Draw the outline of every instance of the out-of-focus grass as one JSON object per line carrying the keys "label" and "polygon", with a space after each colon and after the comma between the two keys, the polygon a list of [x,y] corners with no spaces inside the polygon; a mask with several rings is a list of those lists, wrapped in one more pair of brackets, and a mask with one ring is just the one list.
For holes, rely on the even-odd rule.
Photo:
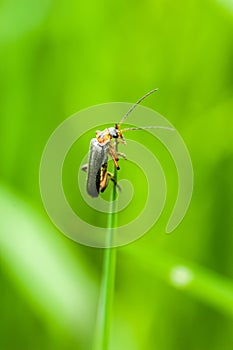
{"label": "out-of-focus grass", "polygon": [[220,275],[199,265],[197,265],[184,259],[170,255],[162,254],[157,252],[155,257],[153,251],[149,251],[141,246],[136,249],[127,249],[129,255],[134,254],[134,259],[138,260],[138,264],[144,266],[146,273],[151,273],[153,278],[157,278],[161,279],[170,285],[178,289],[179,289],[204,303],[211,305],[219,311],[228,316],[233,317],[233,281],[229,278]]}
{"label": "out-of-focus grass", "polygon": [[[63,336],[69,337],[75,341],[87,342],[90,327],[94,325],[96,293],[96,286],[90,271],[87,266],[81,254],[77,257],[72,250],[67,247],[64,240],[59,237],[57,233],[52,234],[53,228],[44,219],[41,214],[27,204],[25,200],[16,196],[1,184],[0,191],[1,229],[0,233],[1,261],[3,265],[4,272],[12,281],[19,290],[21,294],[29,303],[36,313],[47,325],[52,332],[62,332]],[[8,311],[14,315],[14,308]]]}
{"label": "out-of-focus grass", "polygon": [[[24,200],[17,197],[1,184],[0,192],[1,196],[0,206],[2,215],[1,228],[1,258],[5,272],[19,289],[20,293],[25,297],[38,314],[46,323],[52,332],[60,330],[64,336],[68,336],[75,341],[85,342],[85,338],[89,333],[89,326],[94,327],[93,318],[94,302],[96,298],[96,285],[90,280],[90,275],[81,256],[78,265],[72,251],[68,250],[61,239],[53,238],[50,233],[51,229],[38,212],[26,204]],[[167,284],[217,309],[223,314],[233,317],[233,281],[214,272],[181,258],[157,252],[155,256],[151,250],[145,244],[137,244],[121,249],[124,255],[120,254],[120,259],[131,261],[129,266],[144,271],[149,281],[153,281],[151,286],[153,291],[155,279],[161,280]],[[128,323],[127,316],[123,322]],[[13,229],[17,224],[17,230]],[[137,308],[134,312],[136,317]]]}

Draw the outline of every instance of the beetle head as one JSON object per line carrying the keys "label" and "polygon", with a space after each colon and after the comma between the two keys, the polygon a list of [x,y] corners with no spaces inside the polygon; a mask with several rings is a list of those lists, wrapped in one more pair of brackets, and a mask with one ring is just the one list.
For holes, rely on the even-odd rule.
{"label": "beetle head", "polygon": [[118,134],[118,129],[115,127],[110,127],[109,129],[108,127],[109,134],[111,138],[118,138],[119,137]]}

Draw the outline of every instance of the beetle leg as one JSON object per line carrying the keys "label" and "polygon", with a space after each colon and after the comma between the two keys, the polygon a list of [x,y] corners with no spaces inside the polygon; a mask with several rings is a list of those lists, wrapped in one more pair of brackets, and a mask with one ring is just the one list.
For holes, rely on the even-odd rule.
{"label": "beetle leg", "polygon": [[105,163],[102,167],[101,172],[102,170],[100,185],[100,192],[104,192],[108,185],[109,180],[113,181],[114,185],[118,188],[119,191],[121,191],[121,187],[118,185],[116,180],[113,175],[109,172],[107,170],[107,163]]}
{"label": "beetle leg", "polygon": [[104,192],[106,188],[108,185],[109,180],[113,181],[114,185],[118,188],[119,191],[121,191],[121,187],[118,184],[116,180],[112,174],[108,172],[106,172],[106,180],[105,184],[104,181],[101,185],[100,183],[100,192]]}
{"label": "beetle leg", "polygon": [[102,167],[101,172],[100,187],[100,192],[104,192],[104,191],[106,188],[108,184],[108,176],[107,167],[107,163],[105,163]]}
{"label": "beetle leg", "polygon": [[117,155],[123,158],[123,159],[127,159],[126,155],[125,154],[121,152],[117,152]]}
{"label": "beetle leg", "polygon": [[82,166],[81,169],[82,170],[86,172],[87,172],[88,166],[88,164],[86,164]]}
{"label": "beetle leg", "polygon": [[117,144],[122,144],[126,145],[127,144],[122,134],[122,137],[117,139],[116,143],[117,141]]}
{"label": "beetle leg", "polygon": [[113,180],[114,185],[118,188],[119,191],[121,191],[121,188],[118,184],[116,180],[113,175],[113,173],[112,175],[109,171],[108,173],[108,180],[109,178],[112,182]]}
{"label": "beetle leg", "polygon": [[118,159],[117,152],[116,153],[115,148],[111,146],[110,148],[109,146],[109,153],[112,158],[114,162],[115,166],[117,169],[118,171],[120,168],[118,163]]}
{"label": "beetle leg", "polygon": [[118,160],[118,158],[116,148],[117,150],[116,146],[116,142],[113,144],[109,145],[109,150],[111,154],[116,160],[117,162]]}

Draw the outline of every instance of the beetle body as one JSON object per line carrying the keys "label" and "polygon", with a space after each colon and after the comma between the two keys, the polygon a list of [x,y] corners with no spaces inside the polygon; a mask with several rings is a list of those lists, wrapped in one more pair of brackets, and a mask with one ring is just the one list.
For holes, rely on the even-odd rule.
{"label": "beetle body", "polygon": [[102,169],[107,162],[108,158],[108,143],[99,143],[97,139],[93,138],[90,143],[90,147],[88,163],[87,176],[87,191],[90,196],[94,197],[98,197],[100,189],[100,185],[102,178],[103,174],[102,173]]}
{"label": "beetle body", "polygon": [[90,143],[90,147],[88,165],[83,166],[82,169],[88,173],[87,178],[87,193],[92,197],[98,197],[99,192],[104,192],[108,184],[109,179],[113,181],[116,186],[120,189],[115,179],[112,174],[107,171],[108,163],[108,156],[111,157],[117,170],[121,169],[120,168],[118,162],[118,154],[125,158],[124,154],[118,153],[117,148],[118,143],[126,144],[123,135],[124,132],[130,130],[139,130],[155,128],[165,129],[170,130],[175,130],[169,127],[159,126],[153,126],[125,128],[120,130],[120,126],[139,103],[158,89],[154,89],[146,94],[135,103],[123,117],[120,122],[113,127],[106,128],[102,131],[96,131],[96,138],[93,138]]}

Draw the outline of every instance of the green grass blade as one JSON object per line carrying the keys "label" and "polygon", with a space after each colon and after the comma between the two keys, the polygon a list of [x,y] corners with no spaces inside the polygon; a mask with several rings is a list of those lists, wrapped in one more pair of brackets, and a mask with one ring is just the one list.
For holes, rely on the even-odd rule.
{"label": "green grass blade", "polygon": [[[107,248],[104,250],[103,267],[102,278],[100,290],[99,301],[97,313],[96,332],[94,342],[94,350],[107,350],[108,348],[110,330],[111,320],[111,315],[114,292],[115,279],[116,261],[116,248]],[[117,220],[117,213],[115,213],[116,206],[117,204],[116,199],[117,195],[116,190],[116,185],[113,186],[110,210],[108,217],[107,240],[108,246],[110,246],[112,241],[113,235],[113,230],[116,226]],[[115,168],[114,174],[114,178],[117,179],[117,173]]]}

